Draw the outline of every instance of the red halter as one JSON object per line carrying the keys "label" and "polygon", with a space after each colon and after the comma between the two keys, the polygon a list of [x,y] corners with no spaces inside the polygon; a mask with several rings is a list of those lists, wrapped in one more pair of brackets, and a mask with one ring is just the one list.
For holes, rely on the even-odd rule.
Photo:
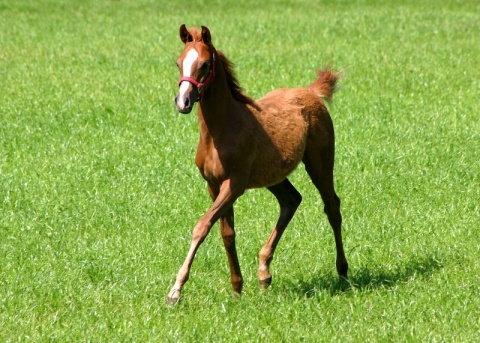
{"label": "red halter", "polygon": [[204,86],[205,87],[210,84],[213,79],[215,75],[215,50],[212,54],[212,63],[211,68],[206,78],[203,82],[200,82],[191,77],[182,76],[178,83],[178,87],[184,81],[190,82],[192,84],[197,87],[199,93],[197,101],[201,101],[205,90]]}

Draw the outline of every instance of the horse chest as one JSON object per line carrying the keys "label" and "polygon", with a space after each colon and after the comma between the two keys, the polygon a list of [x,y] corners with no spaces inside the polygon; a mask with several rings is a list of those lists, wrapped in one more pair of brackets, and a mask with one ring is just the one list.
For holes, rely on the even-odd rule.
{"label": "horse chest", "polygon": [[214,182],[215,181],[217,182],[225,180],[226,176],[226,171],[222,162],[220,158],[218,150],[213,147],[205,147],[199,146],[197,150],[196,160],[196,164],[201,174],[205,180]]}

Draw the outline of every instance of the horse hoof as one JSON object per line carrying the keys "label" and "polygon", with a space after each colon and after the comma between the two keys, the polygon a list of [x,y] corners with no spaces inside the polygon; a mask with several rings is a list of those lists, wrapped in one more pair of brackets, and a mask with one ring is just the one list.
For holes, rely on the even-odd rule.
{"label": "horse hoof", "polygon": [[259,281],[259,287],[261,291],[265,290],[266,289],[270,286],[272,281],[272,277],[271,276],[266,279],[260,280]]}
{"label": "horse hoof", "polygon": [[336,265],[337,271],[339,276],[344,278],[347,279],[348,279],[348,275],[347,277],[349,267],[348,263],[345,261],[342,262],[338,261],[337,260]]}
{"label": "horse hoof", "polygon": [[176,305],[180,302],[180,298],[175,298],[167,297],[166,302],[166,306],[168,307],[172,307]]}
{"label": "horse hoof", "polygon": [[180,295],[180,291],[176,290],[172,290],[166,299],[166,303],[167,307],[171,307],[178,304],[179,303],[181,299]]}

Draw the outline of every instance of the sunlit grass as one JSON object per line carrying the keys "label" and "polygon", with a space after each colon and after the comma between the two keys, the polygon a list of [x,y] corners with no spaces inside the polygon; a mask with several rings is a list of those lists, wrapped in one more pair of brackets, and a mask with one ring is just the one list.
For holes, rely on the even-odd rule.
{"label": "sunlit grass", "polygon": [[[274,3],[209,1],[196,5],[143,1],[5,1],[0,4],[0,284],[0,341],[233,341],[475,341],[480,327],[479,272],[480,138],[479,5],[474,1],[406,2],[346,1]],[[330,108],[337,134],[336,187],[342,200],[346,251],[351,270],[348,283],[336,280],[334,240],[319,197],[301,166],[290,178],[305,198],[281,242],[271,268],[274,274],[272,289],[260,294],[257,284],[258,253],[276,220],[278,205],[266,190],[248,191],[236,204],[237,247],[246,284],[241,301],[232,300],[226,257],[216,226],[201,247],[179,306],[167,310],[164,299],[186,254],[193,226],[211,202],[193,161],[198,135],[196,117],[177,114],[172,103],[178,76],[175,61],[182,48],[177,29],[182,24],[209,26],[215,45],[234,61],[241,85],[256,98],[274,88],[308,85],[315,76],[315,69],[326,64],[347,71]]]}

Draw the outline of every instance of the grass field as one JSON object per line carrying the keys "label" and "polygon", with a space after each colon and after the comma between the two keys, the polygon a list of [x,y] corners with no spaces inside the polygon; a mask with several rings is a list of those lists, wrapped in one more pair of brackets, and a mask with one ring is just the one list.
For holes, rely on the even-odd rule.
{"label": "grass field", "polygon": [[[206,0],[192,6],[188,1],[0,1],[0,341],[187,342],[333,342],[338,341],[473,342],[480,334],[480,105],[480,3],[476,1],[278,1],[262,3]],[[173,104],[178,74],[175,61],[182,49],[177,28],[182,24],[210,27],[214,44],[236,63],[237,76],[247,93],[257,98],[277,87],[307,86],[315,76],[315,69],[325,64],[347,70],[330,109],[337,132],[336,187],[342,202],[345,246],[350,265],[349,284],[337,281],[333,238],[320,198],[301,166],[290,179],[303,195],[304,201],[279,244],[273,266],[272,288],[260,293],[257,284],[258,253],[277,219],[278,205],[267,190],[249,190],[236,204],[237,247],[246,285],[240,302],[232,298],[226,258],[217,226],[202,245],[178,307],[166,308],[165,298],[188,249],[192,227],[211,202],[193,161],[198,136],[196,115],[178,115]]]}

